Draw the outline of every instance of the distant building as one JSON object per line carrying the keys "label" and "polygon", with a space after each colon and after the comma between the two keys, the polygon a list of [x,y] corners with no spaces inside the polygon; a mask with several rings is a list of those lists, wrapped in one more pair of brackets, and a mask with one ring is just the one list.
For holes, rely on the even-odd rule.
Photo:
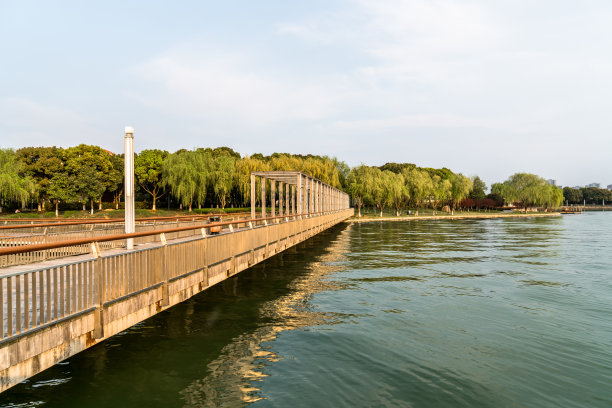
{"label": "distant building", "polygon": [[601,184],[599,183],[591,183],[586,186],[588,189],[588,187],[601,188]]}
{"label": "distant building", "polygon": [[576,189],[578,190],[584,187],[581,186],[575,186],[571,188]]}
{"label": "distant building", "polygon": [[609,190],[612,190],[612,184],[611,184],[607,186],[608,191]]}
{"label": "distant building", "polygon": [[549,179],[547,180],[548,184],[549,184],[553,186],[557,186],[557,181],[554,179]]}

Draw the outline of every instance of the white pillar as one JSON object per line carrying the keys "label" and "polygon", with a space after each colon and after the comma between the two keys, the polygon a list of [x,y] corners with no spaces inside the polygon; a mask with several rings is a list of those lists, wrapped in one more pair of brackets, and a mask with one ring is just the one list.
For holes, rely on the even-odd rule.
{"label": "white pillar", "polygon": [[[134,190],[134,141],[133,137],[134,131],[133,127],[127,126],[125,127],[124,148],[124,169],[125,208],[124,212],[125,220],[125,233],[131,233],[135,232],[135,213]],[[126,240],[126,249],[133,249],[134,245],[133,237]]]}

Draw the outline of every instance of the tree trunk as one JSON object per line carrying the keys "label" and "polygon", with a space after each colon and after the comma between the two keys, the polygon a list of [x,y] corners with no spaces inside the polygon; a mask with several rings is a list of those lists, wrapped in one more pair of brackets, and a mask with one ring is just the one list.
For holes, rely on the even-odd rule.
{"label": "tree trunk", "polygon": [[92,198],[90,201],[91,206],[90,204],[90,214],[93,215],[94,213],[94,201]]}
{"label": "tree trunk", "polygon": [[99,211],[103,210],[102,209],[102,197],[100,197],[99,202]]}
{"label": "tree trunk", "polygon": [[190,202],[188,211],[191,212],[192,212],[192,205]]}
{"label": "tree trunk", "polygon": [[358,205],[358,216],[360,219],[362,215],[361,214],[361,205]]}
{"label": "tree trunk", "polygon": [[37,203],[37,211],[40,212],[42,211],[42,207],[40,201]]}
{"label": "tree trunk", "polygon": [[58,211],[59,200],[55,200],[55,216],[58,217],[59,217],[59,209]]}
{"label": "tree trunk", "polygon": [[157,198],[154,194],[153,196],[153,200],[152,211],[156,211],[156,200]]}
{"label": "tree trunk", "polygon": [[86,205],[84,201],[82,204],[82,210],[85,211],[86,211]]}

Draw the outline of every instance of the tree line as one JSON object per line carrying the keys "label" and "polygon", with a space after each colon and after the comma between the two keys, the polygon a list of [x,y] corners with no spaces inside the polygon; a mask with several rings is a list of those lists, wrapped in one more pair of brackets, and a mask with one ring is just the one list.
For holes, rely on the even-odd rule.
{"label": "tree line", "polygon": [[[420,167],[410,163],[388,163],[380,167],[361,165],[353,168],[334,157],[277,153],[266,156],[259,154],[244,156],[227,147],[183,149],[172,153],[157,149],[143,150],[135,156],[136,195],[156,210],[160,198],[167,197],[175,204],[190,211],[195,207],[237,207],[250,205],[250,174],[254,171],[302,171],[326,183],[349,193],[360,216],[363,205],[376,207],[382,216],[384,209],[391,208],[398,214],[405,209],[428,207],[437,210],[453,211],[457,209],[492,208],[511,204],[525,209],[536,206],[551,208],[558,207],[564,199],[564,191],[548,184],[542,177],[526,173],[517,173],[502,183],[494,183],[488,195],[486,185],[478,176],[468,177],[444,167],[440,169]],[[114,154],[97,146],[82,144],[71,148],[49,147],[27,147],[16,150],[0,148],[0,211],[7,206],[25,206],[29,203],[35,203],[39,211],[44,211],[48,205],[53,205],[57,214],[61,206],[89,206],[92,214],[96,203],[101,210],[103,199],[118,209],[123,193],[124,159],[122,154]],[[261,199],[256,196],[256,205]]]}
{"label": "tree line", "polygon": [[612,191],[593,187],[576,188],[564,187],[563,190],[563,195],[564,201],[568,204],[585,204],[600,205],[603,203],[612,203]]}
{"label": "tree line", "polygon": [[494,183],[491,187],[491,194],[486,194],[487,186],[477,175],[469,178],[460,173],[454,173],[448,169],[421,168],[409,163],[388,163],[383,166],[373,167],[362,165],[352,169],[347,180],[347,189],[352,196],[359,215],[361,217],[361,206],[371,205],[377,208],[381,216],[385,208],[393,208],[397,216],[405,208],[417,209],[427,207],[437,210],[444,208],[451,212],[457,209],[490,208],[500,207],[505,204],[526,209],[534,207],[556,208],[563,202],[563,194],[562,190],[547,183],[545,179],[536,175],[527,173],[516,173],[502,183]]}
{"label": "tree line", "polygon": [[[150,203],[152,209],[156,210],[159,199],[167,195],[182,208],[190,210],[194,208],[250,205],[250,172],[255,171],[282,170],[299,170],[341,189],[350,169],[345,163],[333,157],[276,153],[269,156],[258,154],[243,157],[229,147],[214,148],[182,149],[173,153],[157,149],[144,150],[135,156],[134,168],[136,185],[136,195]],[[81,205],[84,211],[88,204],[93,214],[95,204],[102,210],[102,200],[112,199],[115,208],[119,208],[124,186],[124,158],[122,154],[114,154],[97,146],[82,144],[71,148],[44,147],[27,147],[16,150],[0,148],[0,211],[7,206],[24,206],[34,201],[39,211],[44,211],[48,205],[54,205],[57,215],[60,205]]]}

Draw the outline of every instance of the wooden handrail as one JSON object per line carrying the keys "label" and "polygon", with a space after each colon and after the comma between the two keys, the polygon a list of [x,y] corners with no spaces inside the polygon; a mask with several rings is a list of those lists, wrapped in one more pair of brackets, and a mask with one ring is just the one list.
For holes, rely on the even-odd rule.
{"label": "wooden handrail", "polygon": [[[83,225],[95,224],[116,223],[124,222],[124,218],[117,218],[113,219],[94,219],[86,221],[61,221],[36,224],[0,225],[0,230],[9,229],[20,229],[41,227],[58,226]],[[249,214],[251,212],[241,212],[237,213],[232,213],[204,214],[189,216],[163,217],[148,217],[138,218],[134,221],[138,222],[147,221],[165,220],[198,219],[219,216],[229,216]]]}
{"label": "wooden handrail", "polygon": [[[185,231],[218,226],[226,226],[232,224],[247,224],[250,222],[264,221],[311,215],[310,216],[323,214],[323,212],[294,214],[280,216],[250,219],[202,224],[191,226],[170,228],[151,231],[107,235],[96,237],[68,240],[51,243],[34,244],[12,247],[0,248],[0,256],[39,251],[86,244],[111,241],[148,236],[158,235],[162,233],[169,233]],[[330,211],[333,212],[341,211],[343,210]]]}

